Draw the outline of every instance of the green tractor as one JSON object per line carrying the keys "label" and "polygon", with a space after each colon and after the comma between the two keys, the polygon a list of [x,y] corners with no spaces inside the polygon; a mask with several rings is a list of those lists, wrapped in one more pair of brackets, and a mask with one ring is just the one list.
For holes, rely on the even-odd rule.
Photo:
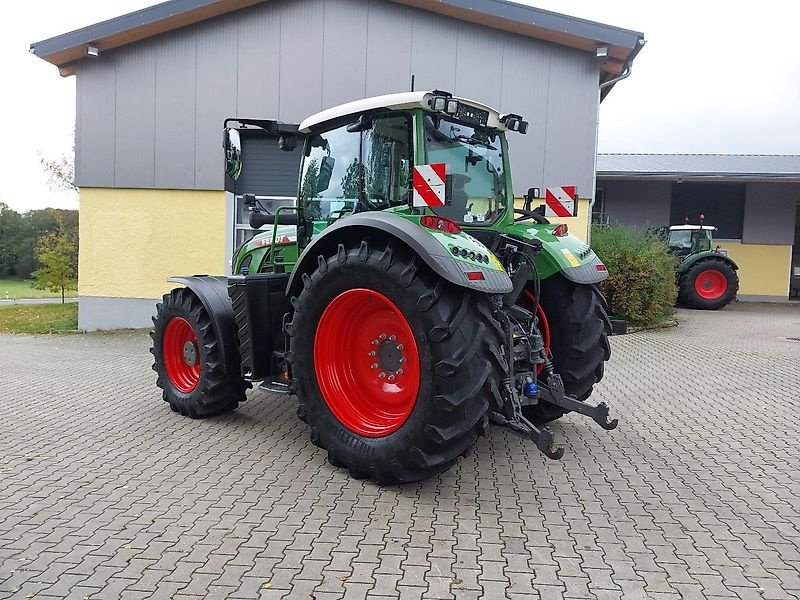
{"label": "green tractor", "polygon": [[736,263],[719,247],[713,248],[713,232],[718,228],[702,224],[705,216],[701,215],[699,225],[684,224],[669,227],[668,243],[670,251],[678,258],[676,273],[678,289],[678,303],[689,308],[712,310],[724,307],[735,299],[739,286]]}
{"label": "green tractor", "polygon": [[[255,229],[271,225],[236,251],[231,277],[192,276],[170,278],[179,285],[158,304],[152,336],[158,387],[173,410],[194,418],[219,414],[236,408],[254,381],[270,391],[297,395],[299,418],[308,424],[312,443],[326,450],[331,463],[385,485],[420,480],[447,469],[469,450],[491,422],[509,427],[532,440],[550,459],[564,455],[545,424],[571,411],[588,416],[607,430],[616,427],[606,405],[586,402],[610,355],[606,304],[595,284],[607,277],[606,267],[589,247],[543,216],[543,207],[531,208],[536,191],[530,190],[523,209],[515,208],[506,132],[526,133],[528,124],[517,114],[503,114],[478,102],[436,91],[404,93],[365,99],[326,110],[296,125],[253,119],[228,119],[224,134],[227,181],[251,209],[250,224]],[[269,207],[234,185],[243,169],[240,129],[256,128],[273,135],[281,149],[304,148],[296,204]]]}

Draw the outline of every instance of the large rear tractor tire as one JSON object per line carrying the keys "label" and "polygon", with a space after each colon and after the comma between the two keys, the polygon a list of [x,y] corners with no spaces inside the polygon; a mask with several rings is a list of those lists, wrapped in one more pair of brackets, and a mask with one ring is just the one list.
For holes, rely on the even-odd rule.
{"label": "large rear tractor tire", "polygon": [[500,381],[507,376],[508,367],[502,352],[503,330],[491,314],[488,296],[454,286],[438,277],[405,248],[363,243],[359,245],[339,245],[337,250],[318,257],[317,269],[303,277],[303,289],[292,300],[295,311],[287,330],[291,337],[290,354],[293,387],[299,398],[298,416],[310,425],[312,443],[326,450],[331,464],[347,468],[355,478],[370,478],[380,485],[417,481],[446,470],[470,449],[488,424],[487,410],[492,397],[498,402]]}
{"label": "large rear tractor tire", "polygon": [[[557,274],[542,281],[538,314],[545,345],[550,350],[555,371],[561,376],[567,393],[583,401],[591,395],[593,386],[603,378],[604,364],[610,357],[610,347],[608,338],[611,328],[607,313],[607,304],[596,286],[574,283]],[[537,405],[523,407],[523,414],[534,423],[540,424],[558,419],[568,411],[548,403],[542,402]],[[521,295],[519,304],[525,308],[533,308],[533,291],[529,288]]]}
{"label": "large rear tractor tire", "polygon": [[225,373],[217,333],[205,308],[196,295],[190,289],[178,288],[163,297],[163,302],[157,304],[157,312],[153,318],[154,328],[150,335],[153,341],[151,352],[154,357],[153,369],[158,375],[157,386],[163,390],[163,399],[168,402],[173,411],[192,418],[210,417],[233,410],[245,399],[245,390],[250,386],[237,374]]}
{"label": "large rear tractor tire", "polygon": [[724,307],[734,300],[739,288],[739,281],[737,273],[728,261],[712,258],[698,261],[679,277],[679,303],[690,308],[710,310],[714,310]]}

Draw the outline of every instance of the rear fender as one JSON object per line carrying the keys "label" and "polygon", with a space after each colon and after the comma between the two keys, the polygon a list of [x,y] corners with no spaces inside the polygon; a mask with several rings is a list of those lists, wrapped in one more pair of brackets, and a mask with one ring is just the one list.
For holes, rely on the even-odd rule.
{"label": "rear fender", "polygon": [[545,279],[557,273],[561,273],[566,279],[579,284],[596,284],[608,277],[608,273],[602,261],[589,246],[573,235],[555,235],[554,231],[558,226],[554,224],[540,224],[523,221],[514,223],[503,231],[506,235],[530,242],[533,238],[539,240],[542,244],[542,249],[535,258],[538,274],[541,279]]}
{"label": "rear fender", "polygon": [[609,277],[604,264],[591,248],[573,236],[567,236],[572,239],[563,240],[545,241],[541,251],[536,257],[537,267],[543,279],[555,273],[561,273],[566,279],[579,284],[595,284]]}
{"label": "rear fender", "polygon": [[228,294],[228,277],[217,276],[197,275],[186,277],[171,277],[167,281],[182,284],[196,295],[208,313],[217,336],[220,347],[220,355],[224,357],[222,368],[225,373],[238,374],[239,370],[239,354],[232,303]]}
{"label": "rear fender", "polygon": [[681,262],[676,271],[677,276],[678,275],[682,274],[698,262],[712,258],[726,262],[735,270],[739,269],[738,265],[728,256],[714,250],[710,250],[697,253],[689,256]]}
{"label": "rear fender", "polygon": [[[479,250],[490,257],[492,266],[481,267],[476,264],[455,260],[444,243],[426,229],[411,220],[390,213],[377,211],[357,214],[340,219],[313,239],[300,256],[287,286],[287,295],[298,295],[303,275],[316,269],[318,255],[329,256],[336,251],[339,244],[352,243],[375,237],[377,233],[382,238],[394,238],[409,248],[421,258],[431,270],[444,279],[458,286],[481,292],[504,294],[512,290],[511,279],[488,248],[467,233],[448,234],[448,240]],[[479,280],[469,280],[466,273],[480,271],[484,278]]]}

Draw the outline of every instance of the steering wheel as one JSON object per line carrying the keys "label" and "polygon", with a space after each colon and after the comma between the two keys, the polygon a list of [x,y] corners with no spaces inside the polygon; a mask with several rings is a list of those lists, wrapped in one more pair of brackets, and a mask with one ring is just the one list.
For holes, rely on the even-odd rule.
{"label": "steering wheel", "polygon": [[532,219],[541,224],[549,224],[550,222],[547,218],[540,214],[535,212],[523,209],[514,208],[514,213],[520,214],[524,216],[519,218],[515,218],[515,222],[518,222],[530,219]]}
{"label": "steering wheel", "polygon": [[371,198],[367,198],[366,202],[369,207],[374,210],[382,210],[389,207],[389,203],[386,198],[384,194],[376,194]]}

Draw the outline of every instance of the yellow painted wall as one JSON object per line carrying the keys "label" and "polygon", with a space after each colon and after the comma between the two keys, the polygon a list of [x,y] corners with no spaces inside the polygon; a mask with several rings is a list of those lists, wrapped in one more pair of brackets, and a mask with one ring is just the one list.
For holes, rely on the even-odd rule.
{"label": "yellow painted wall", "polygon": [[[578,216],[574,217],[563,218],[555,217],[546,217],[553,223],[566,223],[569,228],[569,232],[585,242],[589,237],[590,211],[590,204],[591,200],[587,198],[579,198]],[[523,208],[524,202],[524,198],[515,198],[515,204],[516,208]],[[534,208],[544,203],[544,199],[534,199],[532,205]]]}
{"label": "yellow painted wall", "polygon": [[80,203],[79,295],[136,298],[158,298],[175,286],[165,281],[170,275],[223,274],[225,269],[225,196],[223,191],[123,189],[104,188],[80,188]]}
{"label": "yellow painted wall", "polygon": [[727,250],[730,257],[739,267],[740,295],[756,295],[788,297],[792,247],[788,245],[743,244],[737,241],[726,241],[717,242],[721,248]]}

